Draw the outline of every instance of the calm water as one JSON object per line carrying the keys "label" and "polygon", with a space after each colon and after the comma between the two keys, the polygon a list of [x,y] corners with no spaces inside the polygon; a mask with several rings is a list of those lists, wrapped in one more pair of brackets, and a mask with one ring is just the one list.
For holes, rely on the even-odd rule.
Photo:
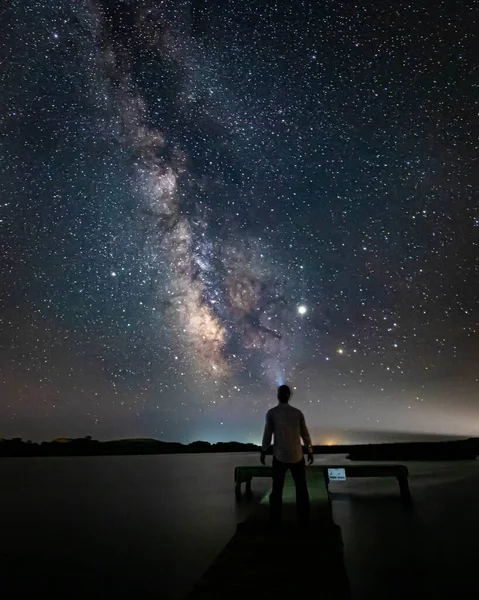
{"label": "calm water", "polygon": [[[236,505],[233,490],[233,467],[239,464],[259,464],[257,455],[208,454],[198,455],[6,459],[0,460],[0,570],[0,592],[47,591],[73,597],[134,597],[142,593],[168,600],[180,599],[208,566],[234,532],[236,523],[244,518],[252,508],[247,502]],[[397,485],[394,480],[353,480],[333,485],[334,518],[342,530],[345,562],[355,598],[384,598],[386,588],[388,598],[413,598],[423,584],[432,598],[466,597],[464,590],[476,588],[474,573],[479,537],[479,464],[475,462],[409,464],[415,511],[408,514],[398,500]],[[256,480],[254,486],[257,498],[268,489],[267,480]],[[344,457],[326,457],[323,462],[335,462]]]}

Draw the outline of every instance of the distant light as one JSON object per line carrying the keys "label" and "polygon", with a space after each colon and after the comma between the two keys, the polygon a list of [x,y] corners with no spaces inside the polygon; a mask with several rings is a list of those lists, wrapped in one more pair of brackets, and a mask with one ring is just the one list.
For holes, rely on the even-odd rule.
{"label": "distant light", "polygon": [[342,348],[338,348],[337,353],[340,354],[344,354],[344,349]]}
{"label": "distant light", "polygon": [[297,309],[298,314],[302,315],[306,314],[308,309],[307,308],[305,305],[299,305]]}
{"label": "distant light", "polygon": [[114,277],[118,276],[117,275],[117,273],[115,272],[111,272],[111,276]]}

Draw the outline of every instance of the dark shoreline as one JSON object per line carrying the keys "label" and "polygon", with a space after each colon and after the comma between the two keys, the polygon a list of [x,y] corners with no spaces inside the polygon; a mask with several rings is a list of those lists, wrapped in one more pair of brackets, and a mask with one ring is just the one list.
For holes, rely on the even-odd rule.
{"label": "dark shoreline", "polygon": [[[185,444],[174,442],[164,442],[152,439],[136,439],[116,440],[101,442],[87,437],[76,439],[62,439],[39,443],[25,442],[19,438],[0,440],[0,457],[38,457],[61,456],[96,456],[206,453],[234,452],[241,453],[259,452],[260,447],[252,443],[228,442],[211,443],[202,441]],[[349,459],[354,461],[385,460],[383,461],[411,460],[474,460],[479,452],[479,437],[460,440],[436,442],[405,442],[397,443],[314,446],[314,454],[347,454]]]}

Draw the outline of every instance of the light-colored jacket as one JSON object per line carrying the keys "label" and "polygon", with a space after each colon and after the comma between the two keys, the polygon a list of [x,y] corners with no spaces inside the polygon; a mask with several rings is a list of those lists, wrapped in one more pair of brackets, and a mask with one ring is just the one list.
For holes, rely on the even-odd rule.
{"label": "light-colored jacket", "polygon": [[298,409],[291,406],[287,403],[280,403],[266,413],[266,421],[262,444],[262,451],[265,452],[271,444],[272,436],[274,436],[273,453],[274,457],[281,462],[290,463],[295,463],[303,460],[303,452],[301,438],[308,449],[311,449],[311,441],[303,413]]}

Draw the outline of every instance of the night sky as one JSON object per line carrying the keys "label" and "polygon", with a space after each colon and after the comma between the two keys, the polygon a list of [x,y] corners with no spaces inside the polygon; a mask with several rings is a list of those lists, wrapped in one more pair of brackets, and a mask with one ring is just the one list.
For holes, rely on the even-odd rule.
{"label": "night sky", "polygon": [[477,435],[479,419],[479,164],[479,42],[479,6],[473,2],[376,2],[233,0],[129,2],[10,0],[0,10],[0,436],[48,440],[57,436],[144,437],[183,441],[197,439],[259,441],[267,408],[276,402],[275,387],[286,380],[294,388],[292,402],[304,411],[315,443],[407,434]]}

